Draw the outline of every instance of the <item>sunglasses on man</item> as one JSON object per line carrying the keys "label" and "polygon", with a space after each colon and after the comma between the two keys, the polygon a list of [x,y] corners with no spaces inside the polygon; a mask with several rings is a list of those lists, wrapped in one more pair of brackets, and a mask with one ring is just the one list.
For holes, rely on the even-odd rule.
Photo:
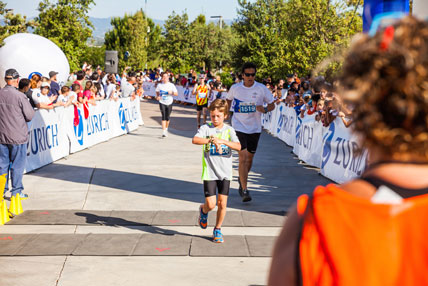
{"label": "sunglasses on man", "polygon": [[247,77],[253,77],[257,74],[255,73],[245,73],[243,74]]}

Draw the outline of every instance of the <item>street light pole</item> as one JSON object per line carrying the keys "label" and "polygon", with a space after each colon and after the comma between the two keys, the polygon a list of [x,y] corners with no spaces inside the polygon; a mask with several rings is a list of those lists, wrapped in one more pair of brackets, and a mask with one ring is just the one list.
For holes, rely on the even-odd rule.
{"label": "street light pole", "polygon": [[[223,17],[220,15],[218,16],[212,16],[209,18],[215,18],[219,19],[219,23],[220,31],[222,31],[222,27],[223,19],[222,21]],[[219,62],[220,68],[220,74],[222,71],[222,61],[220,58],[220,64]]]}

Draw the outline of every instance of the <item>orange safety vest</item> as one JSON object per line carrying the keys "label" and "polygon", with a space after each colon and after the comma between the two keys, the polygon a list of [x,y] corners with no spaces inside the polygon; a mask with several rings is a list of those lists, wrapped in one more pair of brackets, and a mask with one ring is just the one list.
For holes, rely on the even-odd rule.
{"label": "orange safety vest", "polygon": [[[201,86],[202,85],[198,85],[198,86],[196,89],[196,97],[197,105],[204,105],[208,103],[208,89],[207,85]],[[200,97],[200,94],[205,94],[205,97]]]}
{"label": "orange safety vest", "polygon": [[303,221],[301,232],[298,257],[301,285],[344,285],[348,286],[411,285],[428,285],[428,194],[405,199],[399,205],[375,204],[369,200],[355,196],[346,192],[335,185],[331,184],[326,187],[317,187],[310,199],[307,195],[300,196],[297,203],[297,210]]}

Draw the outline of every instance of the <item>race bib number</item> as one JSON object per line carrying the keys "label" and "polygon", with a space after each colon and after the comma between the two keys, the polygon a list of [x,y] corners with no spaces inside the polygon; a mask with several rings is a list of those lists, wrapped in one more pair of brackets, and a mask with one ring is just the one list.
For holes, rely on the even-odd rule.
{"label": "race bib number", "polygon": [[207,94],[205,93],[198,93],[199,98],[206,98]]}
{"label": "race bib number", "polygon": [[222,144],[218,151],[215,146],[214,144],[210,144],[210,156],[226,156],[230,155],[230,148],[227,146]]}
{"label": "race bib number", "polygon": [[256,107],[255,103],[242,103],[242,101],[239,105],[239,113],[255,113],[256,111]]}
{"label": "race bib number", "polygon": [[160,90],[160,94],[163,101],[166,101],[168,99],[168,95],[169,96],[167,91]]}

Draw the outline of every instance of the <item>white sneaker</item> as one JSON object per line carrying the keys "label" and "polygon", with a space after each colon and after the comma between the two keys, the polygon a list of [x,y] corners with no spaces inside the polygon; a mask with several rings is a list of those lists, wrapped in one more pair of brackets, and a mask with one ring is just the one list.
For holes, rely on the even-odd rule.
{"label": "white sneaker", "polygon": [[162,138],[163,137],[168,137],[168,133],[167,130],[163,130]]}

